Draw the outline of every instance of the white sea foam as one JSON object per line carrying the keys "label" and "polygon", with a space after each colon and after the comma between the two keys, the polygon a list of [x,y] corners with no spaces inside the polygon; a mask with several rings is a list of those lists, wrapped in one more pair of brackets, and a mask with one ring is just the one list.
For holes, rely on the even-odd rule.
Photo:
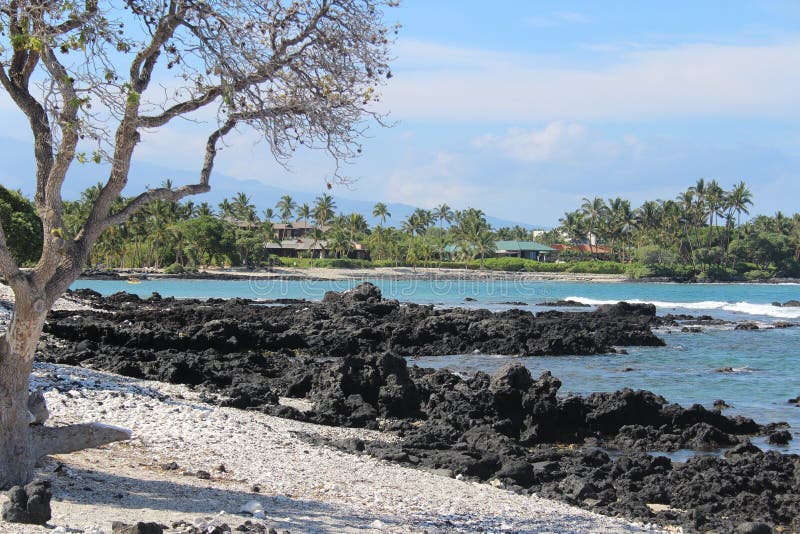
{"label": "white sea foam", "polygon": [[[800,307],[781,307],[765,304],[752,303],[744,301],[736,303],[721,301],[675,302],[654,300],[650,301],[637,299],[624,299],[625,302],[634,303],[648,303],[654,305],[661,310],[674,309],[697,310],[721,310],[748,315],[773,317],[784,319],[800,319]],[[564,299],[591,305],[616,304],[621,300],[599,300],[575,296],[571,296]]]}

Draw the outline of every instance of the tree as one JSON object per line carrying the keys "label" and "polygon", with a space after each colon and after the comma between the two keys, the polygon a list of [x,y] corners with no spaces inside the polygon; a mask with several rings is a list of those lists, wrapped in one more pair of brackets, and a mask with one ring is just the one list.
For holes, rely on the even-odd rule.
{"label": "tree", "polygon": [[231,249],[233,239],[227,239],[225,224],[217,218],[203,216],[180,222],[182,233],[188,245],[187,250],[195,265],[199,267],[210,264],[216,254],[227,252]]}
{"label": "tree", "polygon": [[293,200],[291,196],[287,194],[281,197],[281,198],[276,205],[282,223],[287,224],[292,216],[293,213],[297,206],[297,205]]}
{"label": "tree", "polygon": [[594,253],[594,246],[599,238],[599,232],[600,224],[607,211],[607,207],[602,198],[597,197],[590,199],[583,197],[582,209],[589,225],[589,230],[590,234],[589,239],[590,250]]}
{"label": "tree", "polygon": [[311,216],[311,211],[310,207],[307,203],[303,203],[298,209],[298,213],[297,214],[299,218],[303,219],[306,224],[308,224],[308,220]]}
{"label": "tree", "polygon": [[[255,205],[251,203],[251,199],[245,192],[238,192],[231,204],[234,217],[237,221],[244,222],[251,221],[256,218],[256,209]],[[267,217],[268,221],[271,217]]]}
{"label": "tree", "polygon": [[224,218],[232,218],[234,213],[233,207],[228,198],[226,198],[221,201],[218,206],[220,210],[220,216]]}
{"label": "tree", "polygon": [[573,211],[571,212],[565,212],[564,217],[560,218],[559,221],[564,232],[572,243],[577,244],[586,236],[586,223],[584,215],[581,211]]}
{"label": "tree", "polygon": [[479,256],[480,260],[480,268],[483,269],[484,258],[495,250],[495,241],[491,231],[491,227],[486,220],[485,215],[480,209],[469,208],[463,211],[456,212],[454,218],[456,226],[455,233],[458,246],[462,252],[469,257]]}
{"label": "tree", "polygon": [[314,219],[317,227],[325,226],[333,219],[336,207],[336,203],[334,201],[332,196],[328,194],[324,194],[321,196],[316,198],[314,207],[312,213]]}
{"label": "tree", "polygon": [[445,222],[449,224],[452,222],[454,214],[452,210],[446,203],[442,203],[433,210],[433,217],[439,221],[440,228],[442,228]]}
{"label": "tree", "polygon": [[349,237],[350,241],[355,242],[357,241],[368,232],[368,225],[364,216],[358,213],[351,213],[346,219],[346,225],[349,232]]}
{"label": "tree", "polygon": [[386,204],[378,201],[375,205],[371,214],[375,217],[379,217],[381,220],[381,224],[385,226],[386,219],[391,217],[391,213],[389,212]]}
{"label": "tree", "polygon": [[8,232],[9,239],[7,243],[10,253],[16,262],[26,264],[36,262],[39,258],[42,246],[42,236],[41,223],[38,218],[32,203],[18,192],[12,191],[0,186],[0,226]]}
{"label": "tree", "polygon": [[752,193],[746,185],[744,181],[740,181],[731,191],[729,194],[729,204],[732,211],[736,213],[737,219],[737,227],[741,227],[741,214],[749,215],[749,206],[753,205],[752,197]]}
{"label": "tree", "polygon": [[206,202],[202,202],[197,209],[197,215],[200,216],[210,216],[208,217],[214,216],[214,212],[212,207]]}
{"label": "tree", "polygon": [[[29,427],[26,405],[32,360],[48,309],[79,275],[101,234],[120,225],[153,201],[176,201],[186,196],[207,192],[221,141],[236,131],[250,129],[259,134],[277,161],[285,164],[299,146],[324,149],[338,164],[358,155],[366,118],[380,118],[371,108],[378,88],[390,75],[388,66],[390,30],[382,22],[384,8],[395,3],[390,0],[203,1],[175,0],[156,2],[129,0],[121,4],[96,0],[81,2],[35,2],[0,0],[0,83],[30,124],[36,166],[34,203],[43,226],[42,256],[32,271],[23,273],[9,250],[6,231],[0,228],[0,268],[14,291],[16,303],[7,332],[0,341],[0,488],[28,481],[38,455],[75,449],[78,445],[64,440],[80,434],[88,446],[120,437],[114,433],[48,430],[48,439]],[[127,183],[133,155],[144,131],[154,134],[177,118],[195,119],[202,109],[217,113],[206,140],[197,184],[148,189],[120,206],[113,205]],[[66,236],[61,187],[75,162],[106,162],[109,174],[75,236]]]}

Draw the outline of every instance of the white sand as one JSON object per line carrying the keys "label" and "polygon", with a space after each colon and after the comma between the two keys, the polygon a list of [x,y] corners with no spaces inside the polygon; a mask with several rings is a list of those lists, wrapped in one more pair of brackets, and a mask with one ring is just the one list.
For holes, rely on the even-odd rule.
{"label": "white sand", "polygon": [[[516,494],[485,484],[466,482],[309,444],[299,434],[315,434],[337,439],[382,439],[379,432],[318,426],[232,409],[216,407],[199,402],[197,394],[186,387],[136,380],[80,368],[38,364],[32,385],[47,388],[46,397],[52,413],[49,425],[93,420],[134,429],[134,438],[129,442],[48,459],[38,473],[54,481],[53,525],[66,527],[69,531],[110,532],[110,521],[154,520],[168,525],[181,519],[198,524],[227,511],[218,519],[234,526],[248,517],[237,513],[250,500],[259,500],[265,511],[267,525],[296,532],[478,532],[638,532],[656,529],[594,514],[558,502]],[[44,528],[0,524],[0,532],[47,532]],[[212,474],[210,480],[199,479],[195,474],[200,469]],[[164,470],[161,465],[176,461],[178,470]],[[59,461],[65,465],[64,474],[53,473]],[[255,483],[261,487],[260,494],[249,491]]]}
{"label": "white sand", "polygon": [[[200,526],[214,520],[236,526],[250,517],[238,511],[251,500],[261,503],[266,516],[261,522],[273,528],[295,532],[511,532],[596,533],[659,531],[656,527],[598,515],[555,501],[516,494],[485,484],[462,481],[308,443],[300,435],[319,435],[335,439],[396,439],[374,431],[319,426],[206,404],[188,387],[132,379],[76,367],[37,364],[31,386],[44,388],[51,413],[50,425],[95,421],[133,429],[132,441],[46,459],[36,475],[53,481],[52,526],[63,527],[69,532],[110,533],[112,521],[157,521],[167,525],[183,520]],[[0,523],[0,533],[51,533],[47,528]],[[161,466],[172,461],[179,465],[178,470],[165,470]],[[0,331],[9,314],[0,307]],[[199,469],[212,474],[210,479],[197,478]],[[9,292],[0,285],[0,300]],[[259,494],[250,491],[254,484],[261,487]]]}
{"label": "white sand", "polygon": [[583,273],[552,273],[520,272],[443,268],[384,267],[364,269],[298,268],[284,267],[276,267],[271,272],[258,270],[251,271],[240,268],[218,269],[209,269],[202,271],[208,273],[234,275],[263,278],[278,278],[282,277],[337,280],[402,279],[477,280],[578,281],[595,282],[620,282],[627,279],[625,275],[587,274]]}

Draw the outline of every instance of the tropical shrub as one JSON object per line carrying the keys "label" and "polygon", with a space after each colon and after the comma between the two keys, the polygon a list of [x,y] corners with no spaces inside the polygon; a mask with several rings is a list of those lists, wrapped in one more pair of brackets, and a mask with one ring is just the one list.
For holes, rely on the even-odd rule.
{"label": "tropical shrub", "polygon": [[734,269],[730,268],[715,266],[713,266],[706,269],[697,275],[698,280],[703,281],[717,281],[721,282],[728,281],[733,281],[739,279],[739,275]]}
{"label": "tropical shrub", "polygon": [[164,271],[165,274],[181,274],[185,272],[184,268],[181,264],[177,263],[173,263],[165,268]]}
{"label": "tropical shrub", "polygon": [[22,264],[33,264],[40,258],[42,247],[42,229],[41,222],[36,213],[32,202],[16,191],[9,190],[0,185],[0,223],[5,232],[8,247],[15,260]]}
{"label": "tropical shrub", "polygon": [[748,281],[758,281],[770,279],[774,276],[773,272],[766,270],[753,269],[755,270],[750,270],[744,273],[744,278]]}

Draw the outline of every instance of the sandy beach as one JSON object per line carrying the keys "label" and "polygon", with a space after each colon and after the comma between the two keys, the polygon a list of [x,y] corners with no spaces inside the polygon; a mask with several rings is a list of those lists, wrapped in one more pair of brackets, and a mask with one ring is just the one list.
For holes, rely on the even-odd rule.
{"label": "sandy beach", "polygon": [[[544,281],[607,282],[621,282],[628,279],[625,275],[603,274],[524,272],[442,268],[383,267],[369,268],[310,268],[276,267],[271,270],[250,270],[237,267],[235,268],[215,268],[201,269],[197,275],[204,277],[225,277],[326,280],[372,280],[379,279],[402,280],[414,279],[453,280],[499,280]],[[149,277],[171,277],[160,271],[142,273]],[[120,270],[121,276],[129,275],[132,271]],[[192,278],[194,274],[186,274],[179,277]]]}
{"label": "sandy beach", "polygon": [[[597,515],[554,501],[519,495],[485,484],[465,482],[438,474],[405,468],[365,456],[352,455],[309,443],[305,437],[318,435],[333,439],[393,439],[374,431],[319,426],[203,403],[198,393],[181,386],[136,380],[81,368],[40,364],[36,368],[32,386],[44,388],[52,414],[49,424],[63,424],[91,420],[133,429],[132,441],[47,459],[36,475],[53,481],[53,526],[62,526],[69,532],[110,532],[111,521],[156,521],[169,526],[181,520],[199,527],[224,523],[235,526],[249,519],[282,531],[301,532],[583,532],[630,532],[653,531],[650,527]],[[264,508],[264,518],[255,520],[239,510],[253,500]],[[46,528],[3,524],[3,532],[48,532]]]}
{"label": "sandy beach", "polygon": [[[224,523],[234,526],[250,520],[281,531],[302,532],[620,532],[657,531],[656,527],[598,515],[556,501],[520,495],[486,484],[458,480],[447,475],[399,466],[367,456],[350,454],[312,443],[309,438],[380,440],[397,438],[374,431],[316,425],[203,403],[198,392],[184,386],[138,380],[83,368],[37,363],[31,386],[43,388],[51,414],[49,425],[96,421],[133,430],[132,441],[45,459],[36,475],[53,482],[53,527],[63,527],[65,532],[110,533],[112,522],[156,521],[169,526],[180,523],[201,528]],[[45,527],[2,524],[3,533],[53,532]],[[262,519],[240,511],[255,500],[264,510]],[[62,298],[56,306],[60,309],[77,309],[78,304]],[[13,298],[7,286],[0,286],[0,299],[9,302]],[[282,402],[303,409],[302,401],[282,398]],[[2,307],[0,330],[11,314]]]}

